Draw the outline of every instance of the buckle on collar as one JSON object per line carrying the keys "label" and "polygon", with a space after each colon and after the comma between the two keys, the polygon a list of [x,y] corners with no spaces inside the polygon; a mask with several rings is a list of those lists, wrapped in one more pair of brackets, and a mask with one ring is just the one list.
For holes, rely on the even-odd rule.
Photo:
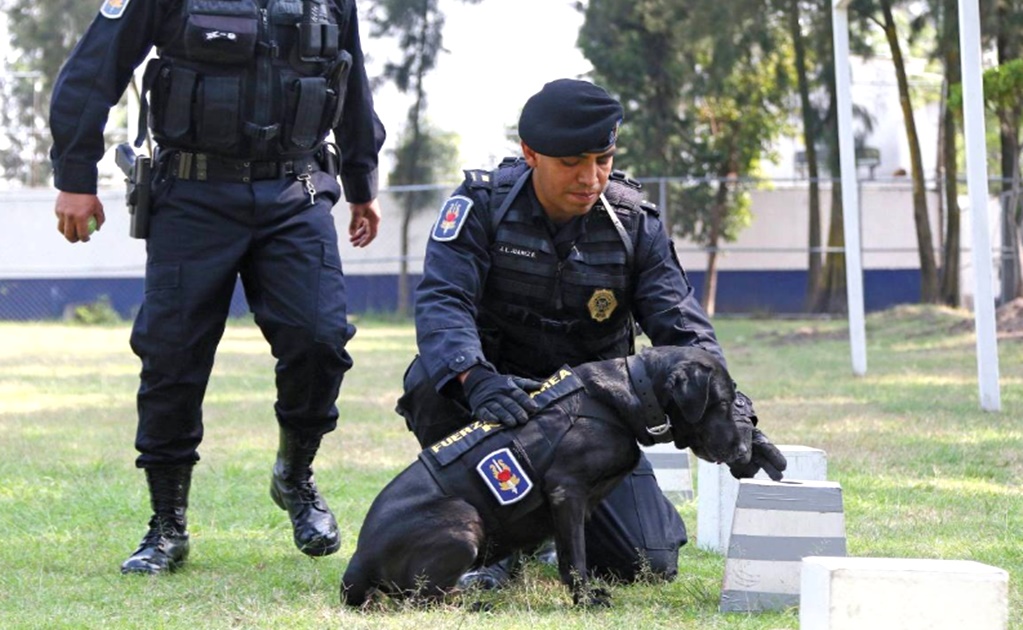
{"label": "buckle on collar", "polygon": [[671,426],[670,420],[666,420],[663,424],[656,426],[650,426],[646,427],[646,431],[651,435],[657,437],[662,436],[670,430]]}
{"label": "buckle on collar", "polygon": [[641,404],[640,412],[647,434],[658,438],[662,437],[670,431],[671,427],[670,419],[666,415],[658,402],[644,364],[641,358],[637,354],[626,357],[626,366],[631,385],[639,399]]}

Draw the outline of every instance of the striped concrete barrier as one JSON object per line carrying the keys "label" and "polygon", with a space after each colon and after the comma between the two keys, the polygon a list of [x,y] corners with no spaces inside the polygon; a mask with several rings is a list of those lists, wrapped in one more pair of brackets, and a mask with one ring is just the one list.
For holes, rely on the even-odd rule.
{"label": "striped concrete barrier", "polygon": [[721,612],[752,612],[784,609],[799,604],[801,560],[807,556],[842,556],[846,554],[846,542],[843,501],[839,483],[823,481],[787,481],[777,482],[746,478],[740,482],[725,568],[720,604]]}
{"label": "striped concrete barrier", "polygon": [[656,479],[658,484],[667,497],[673,501],[688,501],[694,498],[692,478],[692,458],[690,449],[679,450],[672,443],[658,444],[641,448],[653,467]]}
{"label": "striped concrete barrier", "polygon": [[[724,555],[727,552],[739,483],[731,474],[728,467],[698,460],[697,473],[697,547]],[[789,463],[784,475],[786,480],[804,480],[823,481],[827,479],[827,456],[824,450],[800,445],[777,445]],[[755,478],[768,480],[766,473],[760,471]]]}
{"label": "striped concrete barrier", "polygon": [[1002,569],[972,561],[928,559],[831,557],[810,556],[802,559],[799,622],[800,630],[1006,630],[1008,626],[1008,573]]}

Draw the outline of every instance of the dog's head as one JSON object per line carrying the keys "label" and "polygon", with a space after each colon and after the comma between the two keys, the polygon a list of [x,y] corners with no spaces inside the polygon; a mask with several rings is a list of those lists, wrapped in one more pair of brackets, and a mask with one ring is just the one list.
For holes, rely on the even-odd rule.
{"label": "dog's head", "polygon": [[678,449],[690,448],[702,460],[719,463],[748,462],[751,456],[752,424],[738,416],[733,406],[736,396],[734,383],[722,364],[710,353],[699,348],[658,347],[643,350],[642,356],[651,372],[663,372],[665,379],[654,378],[655,383],[660,383],[664,390],[657,393],[671,422],[674,443]]}

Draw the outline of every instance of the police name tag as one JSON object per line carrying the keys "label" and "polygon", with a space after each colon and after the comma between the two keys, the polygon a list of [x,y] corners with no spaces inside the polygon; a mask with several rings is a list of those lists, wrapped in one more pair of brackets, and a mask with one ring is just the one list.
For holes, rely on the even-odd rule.
{"label": "police name tag", "polygon": [[449,198],[442,207],[438,218],[431,235],[433,240],[443,242],[453,241],[457,237],[463,227],[474,202],[470,198],[460,195],[456,195]]}
{"label": "police name tag", "polygon": [[477,471],[501,505],[508,505],[519,501],[525,497],[533,487],[533,483],[528,477],[517,460],[508,448],[503,448],[489,454],[482,459],[476,467]]}
{"label": "police name tag", "polygon": [[117,19],[121,17],[129,4],[130,0],[105,0],[100,9],[100,14],[109,19]]}

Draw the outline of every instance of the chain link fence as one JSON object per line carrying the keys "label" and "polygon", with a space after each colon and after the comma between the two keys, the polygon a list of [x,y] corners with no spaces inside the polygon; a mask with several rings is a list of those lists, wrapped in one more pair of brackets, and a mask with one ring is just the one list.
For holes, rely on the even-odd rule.
{"label": "chain link fence", "polygon": [[[107,224],[88,243],[69,245],[57,231],[53,208],[56,192],[49,189],[0,190],[0,214],[9,228],[0,233],[0,320],[60,320],[104,308],[122,318],[132,318],[142,300],[146,243],[129,237],[123,189],[104,187],[99,193],[106,210]],[[806,180],[767,180],[748,185],[752,222],[732,241],[718,246],[716,313],[805,313],[808,301],[809,235],[809,186]],[[421,274],[426,241],[441,204],[456,184],[394,187],[381,191],[382,225],[378,238],[368,248],[354,249],[341,237],[350,313],[410,312],[411,292]],[[887,181],[872,180],[859,183],[866,310],[879,310],[898,304],[919,302],[920,277],[911,183],[906,177]],[[998,281],[1020,266],[1013,250],[1001,238],[1006,225],[999,197],[994,196],[985,210],[990,213],[991,242],[997,245],[982,262],[992,265]],[[699,292],[704,288],[709,248],[684,238],[675,238],[677,252],[690,280]],[[970,224],[964,196],[960,216],[962,250],[960,280],[964,304],[971,304],[973,256],[968,250]],[[927,196],[934,250],[939,260],[948,211],[932,183]],[[674,184],[693,185],[700,182],[670,178],[641,179],[648,198],[664,208],[674,202],[666,194]],[[831,181],[823,181],[820,186],[821,246],[813,253],[826,254],[829,230]],[[342,203],[334,211],[339,234],[347,233],[348,207]],[[239,287],[232,303],[232,315],[243,315],[249,310]]]}

